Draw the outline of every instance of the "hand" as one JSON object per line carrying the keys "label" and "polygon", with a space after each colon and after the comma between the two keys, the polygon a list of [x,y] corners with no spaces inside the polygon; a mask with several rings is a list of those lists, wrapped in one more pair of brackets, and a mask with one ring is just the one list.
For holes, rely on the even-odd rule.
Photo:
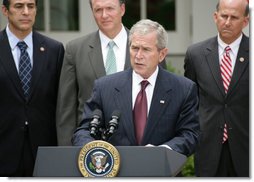
{"label": "hand", "polygon": [[155,146],[151,144],[147,144],[146,147],[153,147]]}

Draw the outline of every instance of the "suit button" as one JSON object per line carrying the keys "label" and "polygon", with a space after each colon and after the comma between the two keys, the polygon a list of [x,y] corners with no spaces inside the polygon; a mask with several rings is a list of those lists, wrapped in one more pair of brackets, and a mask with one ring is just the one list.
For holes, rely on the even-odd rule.
{"label": "suit button", "polygon": [[29,122],[28,124],[28,121],[25,121],[25,126],[28,126]]}

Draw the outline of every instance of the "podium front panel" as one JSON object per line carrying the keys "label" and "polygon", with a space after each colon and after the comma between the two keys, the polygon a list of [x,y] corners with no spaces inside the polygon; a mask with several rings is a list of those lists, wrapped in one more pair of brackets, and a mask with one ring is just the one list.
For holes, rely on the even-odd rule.
{"label": "podium front panel", "polygon": [[[117,177],[165,177],[174,176],[178,174],[186,161],[186,157],[185,156],[174,151],[168,149],[164,147],[155,147],[133,146],[118,146],[116,147],[120,154],[120,167]],[[78,167],[78,158],[80,151],[82,147],[66,146],[59,146],[57,147],[39,147],[38,150],[35,165],[34,172],[34,176],[41,177],[83,177]]]}

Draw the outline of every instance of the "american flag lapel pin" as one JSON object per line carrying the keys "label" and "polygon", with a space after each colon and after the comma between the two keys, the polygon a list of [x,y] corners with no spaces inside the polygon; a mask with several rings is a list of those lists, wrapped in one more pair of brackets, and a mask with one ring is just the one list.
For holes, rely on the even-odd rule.
{"label": "american flag lapel pin", "polygon": [[166,102],[164,100],[160,100],[160,104],[164,104]]}
{"label": "american flag lapel pin", "polygon": [[45,51],[45,48],[44,47],[40,47],[40,51],[43,52]]}

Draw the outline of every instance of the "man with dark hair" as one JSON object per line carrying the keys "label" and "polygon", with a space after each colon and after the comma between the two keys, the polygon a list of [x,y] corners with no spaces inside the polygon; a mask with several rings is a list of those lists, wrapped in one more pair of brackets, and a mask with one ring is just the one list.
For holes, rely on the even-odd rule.
{"label": "man with dark hair", "polygon": [[0,176],[13,177],[32,176],[38,146],[57,146],[56,123],[55,118],[58,87],[60,74],[64,52],[64,47],[61,43],[44,36],[33,30],[37,8],[35,0],[3,0],[2,12],[8,20],[6,28],[0,32],[0,86],[1,84],[0,96]]}
{"label": "man with dark hair", "polygon": [[[3,6],[4,6],[9,10],[10,1],[12,0],[3,0]],[[37,7],[37,1],[39,0],[35,0],[35,3]]]}

